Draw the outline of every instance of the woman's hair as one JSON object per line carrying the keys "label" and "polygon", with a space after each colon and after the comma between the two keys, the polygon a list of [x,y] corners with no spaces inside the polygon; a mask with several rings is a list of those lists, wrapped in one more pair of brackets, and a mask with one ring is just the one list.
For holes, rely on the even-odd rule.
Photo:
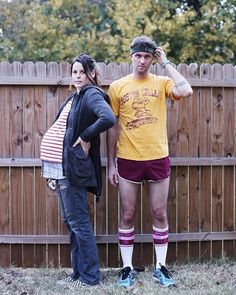
{"label": "woman's hair", "polygon": [[[93,85],[101,86],[99,78],[99,75],[95,60],[90,56],[86,54],[82,53],[80,54],[74,58],[71,64],[70,72],[72,73],[73,64],[76,62],[78,62],[82,64],[84,70],[86,75]],[[95,74],[94,79],[92,73],[95,69]]]}

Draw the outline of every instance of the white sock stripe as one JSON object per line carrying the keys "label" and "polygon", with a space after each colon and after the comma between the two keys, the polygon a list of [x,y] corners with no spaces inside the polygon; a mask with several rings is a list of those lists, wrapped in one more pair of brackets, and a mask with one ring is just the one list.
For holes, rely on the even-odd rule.
{"label": "white sock stripe", "polygon": [[168,242],[164,244],[154,244],[154,246],[158,248],[158,247],[161,248],[159,247],[164,247],[168,245]]}
{"label": "white sock stripe", "polygon": [[164,232],[169,230],[169,229],[168,225],[167,227],[163,229],[157,228],[153,225],[152,228],[154,231],[160,232]]}
{"label": "white sock stripe", "polygon": [[130,229],[122,229],[120,227],[118,231],[121,233],[130,233],[134,232],[134,227]]}

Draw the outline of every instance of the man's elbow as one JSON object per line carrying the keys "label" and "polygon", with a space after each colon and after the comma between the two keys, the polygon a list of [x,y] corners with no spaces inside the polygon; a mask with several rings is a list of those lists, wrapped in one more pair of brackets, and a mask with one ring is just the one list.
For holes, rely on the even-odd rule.
{"label": "man's elbow", "polygon": [[190,88],[185,90],[182,96],[184,98],[192,96],[193,92],[192,88],[190,86]]}
{"label": "man's elbow", "polygon": [[192,96],[193,92],[192,88],[189,84],[189,86],[185,87],[178,91],[179,93],[176,95],[183,98],[186,98]]}
{"label": "man's elbow", "polygon": [[174,88],[172,93],[174,98],[174,99],[179,100],[181,98],[186,98],[192,96],[193,92],[192,87],[189,85],[185,85],[185,87],[177,88],[176,87]]}

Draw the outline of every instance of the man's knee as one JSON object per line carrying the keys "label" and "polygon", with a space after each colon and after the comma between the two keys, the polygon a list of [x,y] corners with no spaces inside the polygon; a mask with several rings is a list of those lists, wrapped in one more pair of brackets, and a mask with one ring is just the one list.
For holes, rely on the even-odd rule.
{"label": "man's knee", "polygon": [[152,210],[152,214],[153,218],[161,222],[165,222],[167,219],[167,208],[153,208]]}
{"label": "man's knee", "polygon": [[122,210],[121,215],[121,221],[126,224],[130,224],[133,223],[134,218],[135,214],[135,211],[133,210]]}

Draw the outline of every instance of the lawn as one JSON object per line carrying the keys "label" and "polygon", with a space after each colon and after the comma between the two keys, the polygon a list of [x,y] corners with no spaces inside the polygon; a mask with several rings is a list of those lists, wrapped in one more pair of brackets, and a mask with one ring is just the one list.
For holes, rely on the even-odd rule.
{"label": "lawn", "polygon": [[0,295],[48,295],[46,294],[54,295],[92,294],[96,295],[115,294],[146,294],[150,295],[155,294],[169,294],[173,295],[177,294],[186,295],[192,294],[197,295],[236,295],[236,261],[224,260],[220,260],[213,263],[178,265],[171,265],[170,269],[177,282],[177,286],[173,288],[164,288],[160,286],[152,280],[152,268],[146,268],[144,272],[138,273],[136,281],[132,287],[125,289],[117,286],[116,282],[119,269],[101,269],[102,281],[101,286],[78,289],[72,289],[65,286],[58,285],[57,281],[62,278],[71,271],[70,269],[42,268],[30,268],[26,269],[22,268],[0,268]]}

